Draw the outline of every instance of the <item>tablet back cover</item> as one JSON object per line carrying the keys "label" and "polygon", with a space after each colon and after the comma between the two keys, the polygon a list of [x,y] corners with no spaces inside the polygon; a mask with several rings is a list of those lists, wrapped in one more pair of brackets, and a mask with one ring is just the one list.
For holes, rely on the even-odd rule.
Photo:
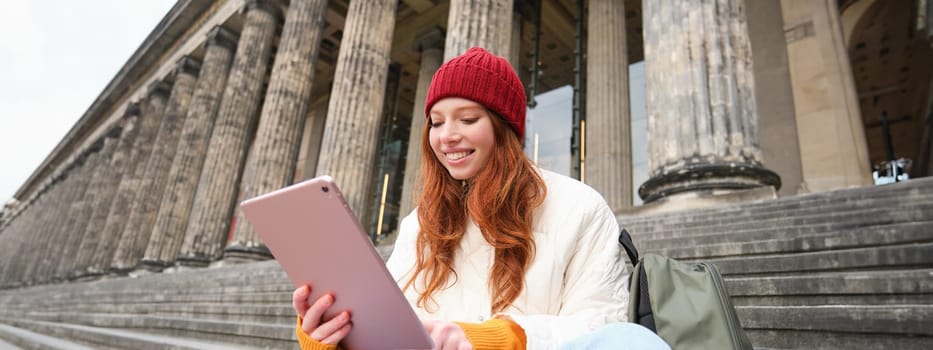
{"label": "tablet back cover", "polygon": [[324,316],[325,320],[344,310],[350,311],[353,328],[341,344],[346,349],[431,349],[433,345],[422,324],[413,311],[332,179],[324,175],[242,202],[241,207],[250,223],[287,274],[296,287],[309,283],[312,293],[309,299],[312,303],[327,292],[335,295],[335,303]]}

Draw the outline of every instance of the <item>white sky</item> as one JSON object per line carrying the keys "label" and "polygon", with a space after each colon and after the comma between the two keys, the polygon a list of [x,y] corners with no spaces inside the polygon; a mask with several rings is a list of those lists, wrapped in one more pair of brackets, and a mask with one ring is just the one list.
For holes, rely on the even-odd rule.
{"label": "white sky", "polygon": [[4,1],[0,6],[0,205],[10,199],[82,115],[151,31],[174,4],[173,0],[44,0],[40,1]]}

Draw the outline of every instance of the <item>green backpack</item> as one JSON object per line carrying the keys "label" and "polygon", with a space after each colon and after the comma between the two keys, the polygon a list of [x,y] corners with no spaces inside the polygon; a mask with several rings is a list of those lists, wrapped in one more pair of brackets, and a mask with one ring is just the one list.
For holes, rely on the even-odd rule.
{"label": "green backpack", "polygon": [[623,229],[618,240],[635,266],[630,277],[630,298],[628,310],[629,321],[644,326],[659,335],[673,350],[684,349],[753,349],[739,321],[724,282],[717,268],[711,263],[688,264],[654,254],[647,254],[640,258],[629,233]]}

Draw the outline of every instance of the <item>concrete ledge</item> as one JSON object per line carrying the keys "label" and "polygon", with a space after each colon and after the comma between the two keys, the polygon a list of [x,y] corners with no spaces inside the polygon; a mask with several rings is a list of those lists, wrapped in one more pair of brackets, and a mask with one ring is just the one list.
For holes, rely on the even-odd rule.
{"label": "concrete ledge", "polygon": [[243,350],[255,348],[228,343],[209,342],[176,336],[169,337],[134,331],[77,325],[72,324],[27,320],[19,320],[11,322],[20,327],[25,328],[54,337],[73,339],[78,339],[108,347],[129,349],[152,350],[169,348],[174,349],[199,349],[208,350],[239,349]]}
{"label": "concrete ledge", "polygon": [[933,337],[918,337],[893,334],[864,334],[840,332],[805,331],[783,330],[747,330],[746,332],[756,349],[810,349],[814,348],[825,349],[887,349],[910,350],[924,350],[933,349]]}
{"label": "concrete ledge", "polygon": [[[772,219],[747,222],[726,223],[716,226],[690,227],[678,229],[667,229],[657,228],[641,231],[627,228],[637,244],[652,248],[677,246],[672,244],[691,241],[703,243],[713,237],[728,237],[739,241],[766,238],[762,234],[767,232],[773,235],[784,236],[831,231],[857,227],[933,220],[933,202],[899,209],[891,208],[875,208],[848,212],[822,213],[799,216],[789,216]],[[756,233],[760,235],[750,236]]]}
{"label": "concrete ledge", "polygon": [[718,236],[714,239],[710,239],[708,244],[704,244],[652,250],[645,251],[679,259],[705,259],[719,257],[746,256],[781,253],[789,253],[888,245],[918,242],[933,241],[933,221],[926,221],[877,226],[860,227],[848,230],[841,230],[797,236],[791,238],[783,237],[758,241],[737,241],[720,242],[720,238],[727,238],[731,236]]}
{"label": "concrete ledge", "polygon": [[0,341],[0,349],[19,349],[42,350],[55,350],[59,349],[82,350],[94,350],[94,348],[78,343],[60,339],[20,328],[4,324],[0,324],[0,339],[5,339],[13,344]]}
{"label": "concrete ledge", "polygon": [[[156,335],[168,339],[176,338],[192,340],[211,341],[242,345],[246,347],[284,348],[294,346],[294,324],[282,325],[273,325],[245,322],[230,322],[215,320],[204,320],[176,317],[141,315],[66,313],[46,312],[48,313],[32,313],[28,315],[28,321],[24,319],[16,320],[7,319],[7,323],[23,326],[18,322],[30,322],[48,326],[52,328],[69,326],[73,329],[84,327],[93,328],[103,328],[141,334]],[[62,335],[73,340],[75,335]],[[52,334],[45,330],[35,330],[43,333]],[[132,345],[124,348],[137,348]],[[93,337],[87,341],[94,341]]]}
{"label": "concrete ledge", "polygon": [[898,334],[916,336],[933,336],[933,327],[929,327],[933,318],[933,305],[824,305],[822,306],[747,306],[737,307],[736,311],[745,329],[767,329],[825,331],[870,334]]}
{"label": "concrete ledge", "polygon": [[178,317],[236,322],[244,322],[286,325],[292,326],[295,321],[295,314],[290,305],[286,303],[259,305],[174,303],[109,304],[107,303],[91,304],[80,302],[76,305],[57,307],[23,307],[15,309],[6,310],[0,313],[9,317],[14,315],[26,317],[44,312],[85,313],[90,314],[94,313]]}
{"label": "concrete ledge", "polygon": [[[5,339],[0,338],[0,349],[18,350],[22,350],[24,348],[22,348],[4,340]],[[0,334],[1,337],[3,335],[1,334]]]}
{"label": "concrete ledge", "polygon": [[624,213],[618,216],[620,223],[634,231],[643,231],[647,228],[666,230],[687,227],[697,227],[726,222],[740,222],[744,220],[758,220],[784,216],[794,216],[829,209],[840,211],[849,211],[861,209],[879,208],[907,207],[917,202],[930,202],[930,193],[933,189],[933,178],[924,178],[887,186],[874,186],[780,198],[775,200],[749,203],[742,203],[711,209],[648,215],[633,215]]}
{"label": "concrete ledge", "polygon": [[[910,294],[929,295],[933,294],[933,269],[919,269],[902,271],[872,271],[813,273],[797,275],[757,277],[731,278],[724,279],[732,297],[767,296],[775,297],[788,296],[835,295]],[[933,304],[933,298],[928,298],[928,304]]]}
{"label": "concrete ledge", "polygon": [[716,264],[723,275],[735,275],[777,273],[817,272],[824,271],[868,270],[925,267],[933,266],[933,242],[927,243],[915,243],[878,247],[862,248],[764,256],[741,257],[704,260]]}

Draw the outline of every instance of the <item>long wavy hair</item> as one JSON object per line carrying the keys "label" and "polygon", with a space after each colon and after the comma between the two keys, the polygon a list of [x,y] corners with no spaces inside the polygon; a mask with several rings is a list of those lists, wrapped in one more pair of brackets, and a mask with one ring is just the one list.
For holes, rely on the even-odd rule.
{"label": "long wavy hair", "polygon": [[430,123],[426,123],[422,136],[422,153],[421,176],[423,183],[417,210],[420,229],[417,241],[417,259],[415,269],[404,289],[411,287],[419,275],[423,275],[424,286],[417,303],[421,308],[430,309],[429,303],[436,307],[432,294],[449,287],[448,281],[452,272],[456,279],[456,272],[453,268],[456,250],[463,235],[469,218],[479,227],[485,239],[495,250],[494,261],[488,280],[491,297],[491,313],[500,312],[512,304],[524,288],[524,275],[535,253],[532,229],[534,209],[541,205],[546,195],[546,188],[544,182],[529,159],[523,153],[521,141],[501,117],[487,110],[495,135],[495,148],[482,169],[472,179],[465,181],[454,179],[434,154],[429,141]]}

